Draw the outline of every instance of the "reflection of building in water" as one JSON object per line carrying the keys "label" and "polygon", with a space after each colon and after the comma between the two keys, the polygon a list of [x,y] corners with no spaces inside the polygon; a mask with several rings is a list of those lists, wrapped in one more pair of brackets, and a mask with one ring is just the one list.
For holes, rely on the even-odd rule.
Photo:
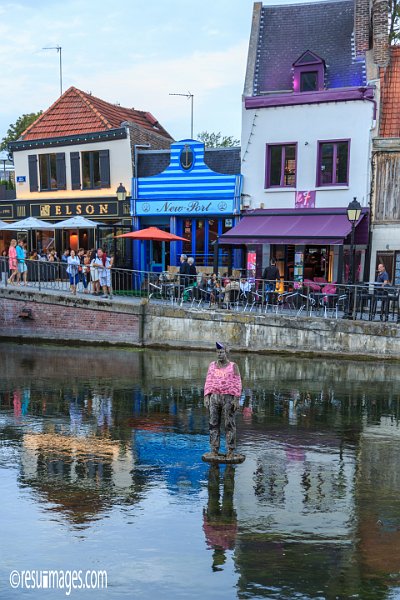
{"label": "reflection of building in water", "polygon": [[379,425],[366,426],[360,438],[359,467],[356,491],[359,541],[359,547],[361,559],[361,569],[369,577],[382,577],[391,585],[400,583],[400,474],[399,463],[400,429],[399,422],[388,416],[381,416]]}
{"label": "reflection of building in water", "polygon": [[[208,547],[213,550],[213,556],[212,569],[215,571],[222,570],[222,566],[226,561],[226,551],[230,550],[234,550],[237,536],[237,517],[233,502],[234,492],[234,483],[235,471],[233,465],[226,465],[222,479],[219,464],[210,464],[208,475],[208,502],[206,507],[203,512],[203,527]],[[221,478],[223,482],[222,485],[222,499],[221,496]]]}
{"label": "reflection of building in water", "polygon": [[118,442],[107,439],[62,435],[58,433],[26,433],[23,437],[21,457],[21,481],[29,485],[57,506],[57,510],[65,513],[73,522],[81,523],[91,519],[110,505],[113,498],[120,496],[130,498],[138,493],[133,476],[134,463],[132,453],[129,447],[122,447]]}
{"label": "reflection of building in water", "polygon": [[97,394],[93,394],[92,401],[92,412],[96,417],[97,421],[97,425],[100,427],[110,428],[112,425],[112,402],[111,393],[103,395]]}
{"label": "reflection of building in water", "polygon": [[356,462],[353,450],[341,450],[340,440],[333,435],[329,438],[324,437],[324,446],[320,446],[318,437],[295,430],[288,425],[288,437],[290,432],[290,442],[282,443],[281,438],[274,441],[260,434],[251,442],[245,439],[246,461],[236,471],[235,500],[239,529],[234,556],[236,569],[240,572],[238,597],[260,596],[273,597],[273,590],[285,590],[285,597],[294,597],[295,593],[303,597],[349,597],[342,592],[348,589],[356,591],[357,575],[353,566],[355,530],[356,523],[348,517],[354,513],[354,483]]}

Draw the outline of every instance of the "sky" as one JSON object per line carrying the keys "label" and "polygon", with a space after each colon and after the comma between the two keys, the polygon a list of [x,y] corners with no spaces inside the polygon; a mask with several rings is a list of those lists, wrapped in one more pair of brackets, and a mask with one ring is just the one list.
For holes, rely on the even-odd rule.
{"label": "sky", "polygon": [[[50,46],[62,46],[63,92],[72,85],[110,102],[151,112],[176,140],[190,137],[190,100],[169,93],[192,93],[194,97],[194,138],[201,131],[217,132],[240,139],[241,105],[253,4],[253,0],[117,0],[20,0],[14,1],[0,0],[0,60],[3,67],[3,90],[0,106],[0,139],[4,137],[9,126],[22,114],[47,109],[60,94],[59,55],[56,50],[42,50]],[[288,3],[288,0],[274,0],[271,4]]]}

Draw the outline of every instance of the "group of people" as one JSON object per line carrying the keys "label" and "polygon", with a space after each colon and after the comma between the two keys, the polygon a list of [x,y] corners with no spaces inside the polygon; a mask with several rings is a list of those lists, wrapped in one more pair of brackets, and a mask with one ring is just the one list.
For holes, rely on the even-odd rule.
{"label": "group of people", "polygon": [[93,295],[103,295],[104,298],[112,298],[111,269],[113,265],[113,257],[109,257],[103,249],[99,248],[96,253],[94,250],[86,252],[81,248],[77,253],[73,250],[66,250],[63,254],[61,261],[67,263],[66,271],[69,277],[71,293],[76,295],[79,282],[82,283],[84,293],[89,293],[89,285],[91,285]]}
{"label": "group of people", "polygon": [[[29,254],[29,260],[53,263],[59,262],[64,265],[66,273],[69,279],[71,294],[76,295],[79,283],[82,284],[84,294],[90,291],[95,295],[102,295],[106,298],[112,297],[111,270],[113,263],[113,257],[108,256],[106,252],[101,248],[86,251],[82,247],[78,251],[66,249],[59,260],[56,250],[44,250],[40,253],[36,250],[32,250]],[[8,278],[8,284],[27,285],[27,278],[28,274],[26,242],[22,238],[18,241],[12,238],[8,252],[4,253],[8,258],[10,274]]]}
{"label": "group of people", "polygon": [[250,292],[252,285],[249,279],[237,277],[229,277],[227,271],[221,277],[215,273],[210,274],[203,272],[198,273],[194,263],[193,257],[188,257],[183,253],[180,258],[179,279],[180,286],[184,291],[184,299],[189,299],[189,293],[190,288],[196,288],[197,295],[201,293],[206,295],[211,304],[221,304],[229,305],[233,293],[246,294]]}

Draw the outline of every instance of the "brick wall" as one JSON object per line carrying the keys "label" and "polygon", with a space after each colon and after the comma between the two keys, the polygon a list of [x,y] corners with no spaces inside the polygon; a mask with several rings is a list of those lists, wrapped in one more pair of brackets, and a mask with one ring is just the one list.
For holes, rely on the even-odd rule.
{"label": "brick wall", "polygon": [[[52,303],[47,299],[43,300],[38,293],[35,299],[22,300],[11,297],[0,297],[0,336],[7,337],[23,338],[34,341],[34,339],[83,341],[92,342],[124,343],[138,345],[140,338],[139,314],[128,314],[114,309],[108,310],[104,307],[100,310],[89,302],[87,306],[76,305],[68,298]],[[30,309],[33,319],[24,318],[20,316],[24,309]]]}
{"label": "brick wall", "polygon": [[373,0],[372,18],[373,28],[373,51],[374,61],[378,66],[383,67],[388,66],[390,57],[389,54],[388,19],[389,21],[388,12],[388,0]]}
{"label": "brick wall", "polygon": [[355,0],[354,23],[355,51],[357,56],[363,56],[368,49],[369,51],[370,41],[370,0]]}

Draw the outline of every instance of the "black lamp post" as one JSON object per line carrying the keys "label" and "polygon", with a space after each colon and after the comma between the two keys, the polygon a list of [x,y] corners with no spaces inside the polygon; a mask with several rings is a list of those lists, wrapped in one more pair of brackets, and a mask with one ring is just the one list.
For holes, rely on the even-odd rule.
{"label": "black lamp post", "polygon": [[360,204],[355,197],[354,197],[347,207],[347,217],[352,226],[351,233],[350,254],[348,284],[354,285],[355,281],[355,230],[356,224],[360,217],[362,208]]}
{"label": "black lamp post", "polygon": [[116,193],[118,201],[122,201],[121,202],[126,200],[127,193],[126,188],[122,185],[124,184],[120,183],[116,191]]}

